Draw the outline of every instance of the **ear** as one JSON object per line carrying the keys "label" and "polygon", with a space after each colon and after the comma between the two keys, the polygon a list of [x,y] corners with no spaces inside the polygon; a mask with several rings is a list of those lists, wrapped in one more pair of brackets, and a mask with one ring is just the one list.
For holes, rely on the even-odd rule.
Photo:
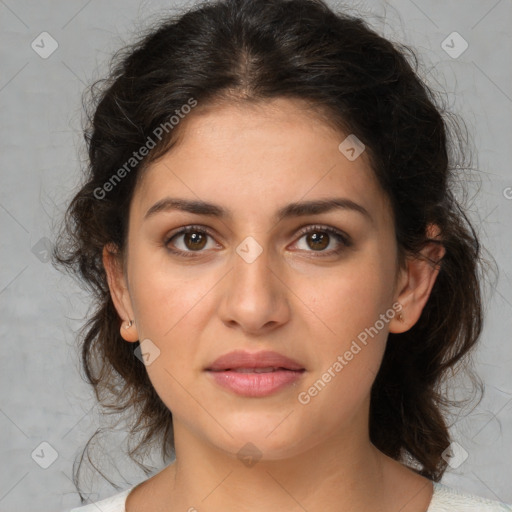
{"label": "ear", "polygon": [[[106,244],[103,248],[102,259],[106,274],[111,297],[115,307],[121,319],[120,326],[120,332],[123,339],[130,342],[134,342],[139,340],[137,329],[134,320],[134,316],[129,291],[117,248],[114,244]],[[134,321],[131,325],[129,321]]]}
{"label": "ear", "polygon": [[390,333],[401,333],[407,331],[416,324],[420,317],[424,307],[429,298],[440,269],[440,263],[446,252],[445,247],[441,244],[440,231],[436,225],[430,224],[427,229],[427,235],[430,240],[421,251],[419,256],[407,258],[406,263],[406,268],[401,270],[397,283],[397,295],[394,299],[403,306],[398,315],[394,317],[390,323]]}

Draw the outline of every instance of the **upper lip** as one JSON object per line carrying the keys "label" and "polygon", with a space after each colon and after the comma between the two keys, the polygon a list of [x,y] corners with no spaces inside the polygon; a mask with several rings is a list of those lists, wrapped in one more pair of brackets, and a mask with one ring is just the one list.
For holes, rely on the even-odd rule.
{"label": "upper lip", "polygon": [[210,365],[205,369],[212,371],[232,370],[242,368],[267,368],[272,367],[290,370],[304,370],[304,367],[296,361],[276,352],[272,351],[247,352],[247,351],[238,350],[230,352],[219,357]]}

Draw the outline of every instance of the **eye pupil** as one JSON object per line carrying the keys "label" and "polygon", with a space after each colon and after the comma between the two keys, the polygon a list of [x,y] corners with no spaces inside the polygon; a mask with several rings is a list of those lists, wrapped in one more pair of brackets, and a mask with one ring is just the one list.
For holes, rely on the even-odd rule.
{"label": "eye pupil", "polygon": [[315,232],[315,233],[308,234],[307,238],[309,244],[310,240],[313,244],[313,246],[309,245],[313,249],[326,249],[324,248],[328,246],[328,241],[329,235],[322,233]]}
{"label": "eye pupil", "polygon": [[[184,241],[186,245],[190,249],[202,249],[206,242],[206,238],[203,233],[194,232],[189,233],[184,233]],[[188,242],[193,242],[191,247]]]}

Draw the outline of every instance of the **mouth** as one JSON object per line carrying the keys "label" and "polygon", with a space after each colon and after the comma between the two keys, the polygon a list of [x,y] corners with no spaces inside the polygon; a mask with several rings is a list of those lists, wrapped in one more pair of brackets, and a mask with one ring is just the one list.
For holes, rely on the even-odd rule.
{"label": "mouth", "polygon": [[304,371],[304,369],[297,370],[293,370],[289,368],[277,367],[260,367],[246,368],[240,367],[238,368],[231,368],[212,370],[214,369],[208,370],[211,371],[216,372],[231,371],[239,373],[267,373],[279,371]]}
{"label": "mouth", "polygon": [[306,370],[301,364],[276,352],[266,351],[252,353],[241,351],[234,351],[218,358],[205,370],[211,377],[216,384],[238,395],[248,397],[264,397],[274,394],[288,386],[295,384]]}
{"label": "mouth", "polygon": [[223,355],[218,358],[205,369],[208,371],[243,371],[247,373],[258,371],[261,373],[282,370],[298,371],[306,369],[300,363],[277,352],[271,351],[261,351],[252,353],[245,351],[237,350]]}

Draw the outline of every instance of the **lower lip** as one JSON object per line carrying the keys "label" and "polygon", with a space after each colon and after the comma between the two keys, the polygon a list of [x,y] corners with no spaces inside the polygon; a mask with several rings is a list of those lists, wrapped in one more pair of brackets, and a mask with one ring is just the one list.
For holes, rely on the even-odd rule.
{"label": "lower lip", "polygon": [[263,397],[268,396],[296,382],[302,375],[304,371],[280,370],[263,373],[243,373],[229,370],[227,371],[208,371],[217,384],[239,395],[249,397]]}

